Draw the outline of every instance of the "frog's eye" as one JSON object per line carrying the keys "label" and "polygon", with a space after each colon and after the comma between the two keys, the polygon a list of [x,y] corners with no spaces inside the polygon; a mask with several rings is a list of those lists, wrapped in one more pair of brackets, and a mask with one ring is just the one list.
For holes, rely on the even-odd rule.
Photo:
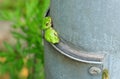
{"label": "frog's eye", "polygon": [[47,22],[46,25],[47,26],[50,24]]}

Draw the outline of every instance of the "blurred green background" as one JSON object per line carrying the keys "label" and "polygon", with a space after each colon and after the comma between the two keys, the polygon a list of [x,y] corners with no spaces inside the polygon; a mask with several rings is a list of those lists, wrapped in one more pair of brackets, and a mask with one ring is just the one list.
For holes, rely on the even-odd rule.
{"label": "blurred green background", "polygon": [[[0,51],[0,79],[44,79],[44,49],[43,51],[44,46],[43,42],[42,35],[41,23],[43,18],[44,18],[47,11],[49,7],[50,1],[51,0],[0,0],[0,29],[4,28],[2,23],[10,23],[10,28],[12,28],[12,30],[10,30],[10,32],[15,41],[14,42],[16,43],[12,44],[7,41],[3,40],[2,39],[2,43],[4,46],[4,51],[2,48]],[[0,41],[1,43],[1,39]]]}

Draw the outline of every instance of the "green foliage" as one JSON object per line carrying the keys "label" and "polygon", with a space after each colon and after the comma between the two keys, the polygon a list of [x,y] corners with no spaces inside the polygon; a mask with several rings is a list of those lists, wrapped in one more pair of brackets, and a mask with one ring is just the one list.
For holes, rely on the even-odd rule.
{"label": "green foliage", "polygon": [[[0,13],[0,20],[7,20],[12,22],[13,24],[13,28],[17,30],[18,29],[22,30],[20,31],[22,32],[14,31],[12,33],[14,37],[15,37],[17,41],[15,45],[16,46],[11,46],[11,45],[5,42],[4,44],[7,50],[5,52],[1,52],[0,55],[0,57],[5,57],[7,60],[3,63],[0,64],[1,74],[8,72],[11,76],[11,79],[19,79],[19,73],[24,66],[26,66],[29,70],[29,74],[28,79],[44,79],[44,71],[43,67],[44,61],[43,51],[44,53],[43,46],[42,33],[41,24],[42,20],[46,13],[46,10],[47,12],[49,6],[50,0],[15,0],[17,1],[11,0],[5,0],[4,5],[1,5],[0,8],[1,8]],[[15,2],[15,5],[11,5],[14,4]],[[12,2],[11,3],[11,4],[8,3]],[[26,60],[27,62],[24,61]],[[8,5],[10,6],[7,6]]]}

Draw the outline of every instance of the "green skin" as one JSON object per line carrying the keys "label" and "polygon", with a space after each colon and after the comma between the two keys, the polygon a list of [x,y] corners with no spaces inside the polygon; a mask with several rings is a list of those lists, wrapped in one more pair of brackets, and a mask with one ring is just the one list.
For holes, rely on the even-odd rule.
{"label": "green skin", "polygon": [[42,24],[42,28],[45,32],[44,33],[45,40],[49,42],[50,43],[54,44],[59,43],[60,39],[59,41],[58,33],[50,26],[52,26],[51,21],[52,23],[51,18],[52,17],[45,17],[43,20]]}
{"label": "green skin", "polygon": [[109,79],[109,73],[107,69],[104,69],[102,75],[102,79]]}

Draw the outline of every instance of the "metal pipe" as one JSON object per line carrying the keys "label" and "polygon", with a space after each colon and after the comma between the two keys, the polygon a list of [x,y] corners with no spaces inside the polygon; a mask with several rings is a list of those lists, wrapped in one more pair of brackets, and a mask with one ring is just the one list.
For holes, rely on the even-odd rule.
{"label": "metal pipe", "polygon": [[45,42],[45,69],[46,79],[102,79],[102,71],[106,69],[109,71],[110,76],[110,79],[115,79],[119,78],[120,70],[120,42],[120,30],[119,32],[120,26],[120,0],[51,0],[50,13],[51,18],[52,16],[53,24],[53,28],[58,32],[59,36],[64,40],[59,43],[60,44],[52,45],[50,44]]}

